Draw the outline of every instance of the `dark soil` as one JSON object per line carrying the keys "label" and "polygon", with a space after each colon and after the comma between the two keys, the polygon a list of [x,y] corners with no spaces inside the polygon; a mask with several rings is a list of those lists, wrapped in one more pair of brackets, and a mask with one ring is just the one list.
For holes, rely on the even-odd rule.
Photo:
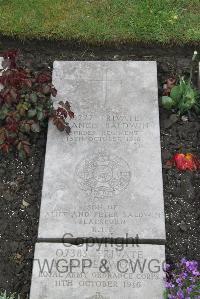
{"label": "dark soil", "polygon": [[[46,138],[46,132],[44,129],[33,142],[31,158],[22,162],[10,156],[5,158],[0,155],[0,289],[22,294],[22,299],[29,292],[34,248],[37,236],[43,172]],[[166,167],[166,162],[173,154],[179,150],[190,152],[200,155],[200,120],[194,115],[190,115],[188,120],[179,118],[167,112],[160,108],[161,138],[163,165],[164,190],[167,236],[166,253],[168,261],[174,262],[185,256],[190,259],[200,260],[200,241],[200,173],[179,172],[175,169]],[[1,50],[20,48],[22,54],[21,59],[26,66],[39,69],[52,68],[52,64],[55,59],[64,60],[156,60],[158,64],[158,71],[159,91],[161,91],[162,84],[166,78],[173,74],[180,73],[188,73],[191,58],[194,49],[175,48],[167,49],[131,47],[107,48],[89,48],[82,45],[70,45],[66,43],[36,42],[36,41],[21,43],[23,42],[1,39]]]}

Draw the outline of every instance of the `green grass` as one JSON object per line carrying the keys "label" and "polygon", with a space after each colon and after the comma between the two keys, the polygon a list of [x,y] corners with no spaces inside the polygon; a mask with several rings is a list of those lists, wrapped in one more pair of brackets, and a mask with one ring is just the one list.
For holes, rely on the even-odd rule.
{"label": "green grass", "polygon": [[76,40],[84,41],[92,43],[117,42],[136,42],[150,43],[155,42],[164,44],[169,43],[173,44],[196,43],[200,41],[200,0],[0,0],[0,34],[14,37],[25,38],[44,38],[53,39]]}

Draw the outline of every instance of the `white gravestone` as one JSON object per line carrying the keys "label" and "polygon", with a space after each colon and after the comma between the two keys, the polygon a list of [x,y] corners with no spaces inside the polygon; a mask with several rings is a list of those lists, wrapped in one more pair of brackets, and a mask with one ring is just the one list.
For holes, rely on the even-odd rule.
{"label": "white gravestone", "polygon": [[157,85],[157,69],[156,62],[137,62],[129,61],[109,62],[55,61],[53,75],[53,82],[58,92],[55,102],[55,106],[61,101],[69,100],[76,117],[70,121],[71,131],[70,136],[60,132],[50,123],[48,132],[39,231],[39,240],[62,239],[64,235],[70,238],[83,237],[91,237],[95,238],[108,237],[134,238],[137,234],[140,239],[150,240],[154,239],[165,240],[165,231],[160,141]]}

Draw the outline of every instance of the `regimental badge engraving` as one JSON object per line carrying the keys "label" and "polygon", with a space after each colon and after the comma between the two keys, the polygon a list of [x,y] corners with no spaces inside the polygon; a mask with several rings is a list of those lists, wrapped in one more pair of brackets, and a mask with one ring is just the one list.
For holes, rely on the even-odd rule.
{"label": "regimental badge engraving", "polygon": [[77,166],[75,172],[75,178],[80,188],[85,191],[88,195],[92,195],[99,198],[110,197],[115,196],[128,187],[131,178],[131,174],[128,163],[123,159],[110,153],[106,150],[100,150],[92,155],[89,155],[81,161]]}
{"label": "regimental badge engraving", "polygon": [[102,293],[97,292],[96,295],[95,295],[91,297],[87,297],[86,299],[110,299],[110,297],[106,297],[102,295],[100,294]]}

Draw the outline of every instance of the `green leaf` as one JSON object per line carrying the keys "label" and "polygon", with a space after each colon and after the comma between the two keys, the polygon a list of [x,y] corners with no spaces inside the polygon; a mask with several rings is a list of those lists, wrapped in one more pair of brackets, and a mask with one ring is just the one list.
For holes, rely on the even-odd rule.
{"label": "green leaf", "polygon": [[176,103],[172,98],[167,96],[163,96],[162,99],[162,104],[164,108],[169,110],[173,108],[176,104]]}
{"label": "green leaf", "polygon": [[195,94],[194,90],[190,87],[188,87],[186,91],[185,97],[191,100],[192,103],[195,103],[196,99],[195,98]]}
{"label": "green leaf", "polygon": [[4,120],[6,117],[9,110],[7,110],[9,109],[5,106],[4,105],[0,111],[0,120]]}
{"label": "green leaf", "polygon": [[36,109],[30,109],[28,112],[28,116],[29,118],[33,118],[37,113]]}
{"label": "green leaf", "polygon": [[21,131],[23,132],[30,133],[31,127],[30,129],[30,124],[26,123],[22,126],[21,127]]}
{"label": "green leaf", "polygon": [[43,111],[43,106],[37,106],[37,111],[41,111],[39,112]]}
{"label": "green leaf", "polygon": [[44,115],[42,111],[38,111],[37,116],[37,118],[40,122],[44,117]]}
{"label": "green leaf", "polygon": [[182,101],[180,103],[178,107],[180,111],[181,115],[182,114],[190,110],[193,106],[193,103],[190,101],[191,100],[184,97]]}
{"label": "green leaf", "polygon": [[165,290],[163,295],[163,299],[168,299],[168,295],[167,290]]}
{"label": "green leaf", "polygon": [[25,152],[21,149],[18,150],[18,155],[21,160],[25,160],[26,156]]}
{"label": "green leaf", "polygon": [[175,86],[171,89],[170,96],[174,101],[179,102],[180,99],[182,95],[182,92],[180,86]]}
{"label": "green leaf", "polygon": [[0,111],[0,120],[4,120],[6,116],[6,114],[2,111]]}
{"label": "green leaf", "polygon": [[181,94],[181,96],[182,98],[185,93],[187,88],[188,83],[184,80],[184,77],[182,77],[181,79],[180,77],[179,87]]}
{"label": "green leaf", "polygon": [[188,84],[185,87],[185,91],[178,106],[181,113],[187,112],[188,111],[195,107],[195,106],[197,103],[197,99],[195,91],[191,86],[192,85]]}
{"label": "green leaf", "polygon": [[37,94],[36,93],[32,93],[31,95],[30,93],[30,100],[34,103],[38,102],[37,101]]}

